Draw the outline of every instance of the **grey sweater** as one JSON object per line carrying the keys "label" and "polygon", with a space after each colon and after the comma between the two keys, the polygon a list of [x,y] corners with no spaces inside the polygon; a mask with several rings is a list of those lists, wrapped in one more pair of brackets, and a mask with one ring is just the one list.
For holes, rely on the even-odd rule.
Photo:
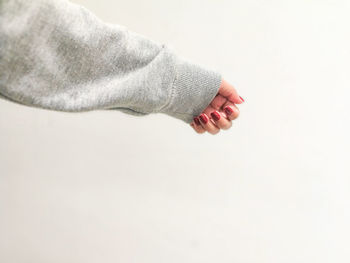
{"label": "grey sweater", "polygon": [[188,123],[208,106],[217,93],[222,79],[221,74],[179,56],[169,47],[151,40],[144,36],[130,31],[124,26],[106,23],[102,21],[85,8],[65,0],[0,0],[0,97],[20,104],[54,110],[72,112],[113,109],[129,114],[141,116],[153,113],[164,113]]}

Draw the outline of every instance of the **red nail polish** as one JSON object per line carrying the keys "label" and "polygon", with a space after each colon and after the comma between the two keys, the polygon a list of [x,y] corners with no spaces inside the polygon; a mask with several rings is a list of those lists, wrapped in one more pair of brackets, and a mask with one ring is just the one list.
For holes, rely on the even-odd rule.
{"label": "red nail polish", "polygon": [[196,125],[201,125],[199,120],[198,117],[196,117],[195,116],[194,121]]}
{"label": "red nail polish", "polygon": [[201,121],[205,124],[208,122],[208,117],[206,115],[202,114],[199,116],[199,117]]}
{"label": "red nail polish", "polygon": [[220,114],[216,111],[211,113],[211,117],[216,121],[220,120],[220,116],[221,118]]}
{"label": "red nail polish", "polygon": [[240,96],[239,96],[242,101],[244,102],[244,99]]}
{"label": "red nail polish", "polygon": [[231,107],[227,106],[224,108],[224,110],[227,115],[231,115],[233,113],[233,109]]}

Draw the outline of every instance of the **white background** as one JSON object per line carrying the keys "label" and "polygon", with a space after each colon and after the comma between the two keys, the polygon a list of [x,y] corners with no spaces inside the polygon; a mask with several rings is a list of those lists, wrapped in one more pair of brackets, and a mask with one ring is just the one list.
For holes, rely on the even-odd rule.
{"label": "white background", "polygon": [[166,115],[156,114],[144,117],[132,116],[119,112],[62,113],[31,108],[0,100],[0,261],[5,263],[99,263],[120,262],[131,263],[198,262],[271,263],[350,262],[350,170],[349,166],[350,36],[350,1],[300,0],[288,1],[216,0],[154,0],[144,1],[78,0],[105,22],[121,24],[132,30],[173,47],[180,55],[219,71],[235,86],[247,102],[241,106],[241,115],[232,128],[217,135],[198,135],[188,125]]}

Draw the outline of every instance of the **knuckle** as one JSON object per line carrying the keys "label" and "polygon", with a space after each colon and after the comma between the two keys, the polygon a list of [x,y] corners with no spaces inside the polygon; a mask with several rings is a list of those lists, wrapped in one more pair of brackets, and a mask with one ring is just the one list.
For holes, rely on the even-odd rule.
{"label": "knuckle", "polygon": [[223,126],[222,128],[223,130],[227,130],[232,127],[232,123],[231,122],[228,124]]}
{"label": "knuckle", "polygon": [[211,135],[215,135],[219,133],[220,131],[220,129],[216,129],[218,130],[212,130],[209,132]]}

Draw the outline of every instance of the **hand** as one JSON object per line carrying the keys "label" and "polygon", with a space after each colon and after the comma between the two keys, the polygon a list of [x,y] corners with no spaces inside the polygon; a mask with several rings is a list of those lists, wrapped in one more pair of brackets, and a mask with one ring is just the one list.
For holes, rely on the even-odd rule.
{"label": "hand", "polygon": [[232,125],[232,120],[236,119],[239,115],[239,108],[234,104],[240,104],[244,102],[243,98],[240,97],[234,87],[225,80],[223,79],[217,94],[206,109],[198,116],[194,118],[193,122],[190,124],[195,131],[200,134],[204,133],[207,131],[211,134],[216,135],[221,129],[225,130],[229,129]]}

